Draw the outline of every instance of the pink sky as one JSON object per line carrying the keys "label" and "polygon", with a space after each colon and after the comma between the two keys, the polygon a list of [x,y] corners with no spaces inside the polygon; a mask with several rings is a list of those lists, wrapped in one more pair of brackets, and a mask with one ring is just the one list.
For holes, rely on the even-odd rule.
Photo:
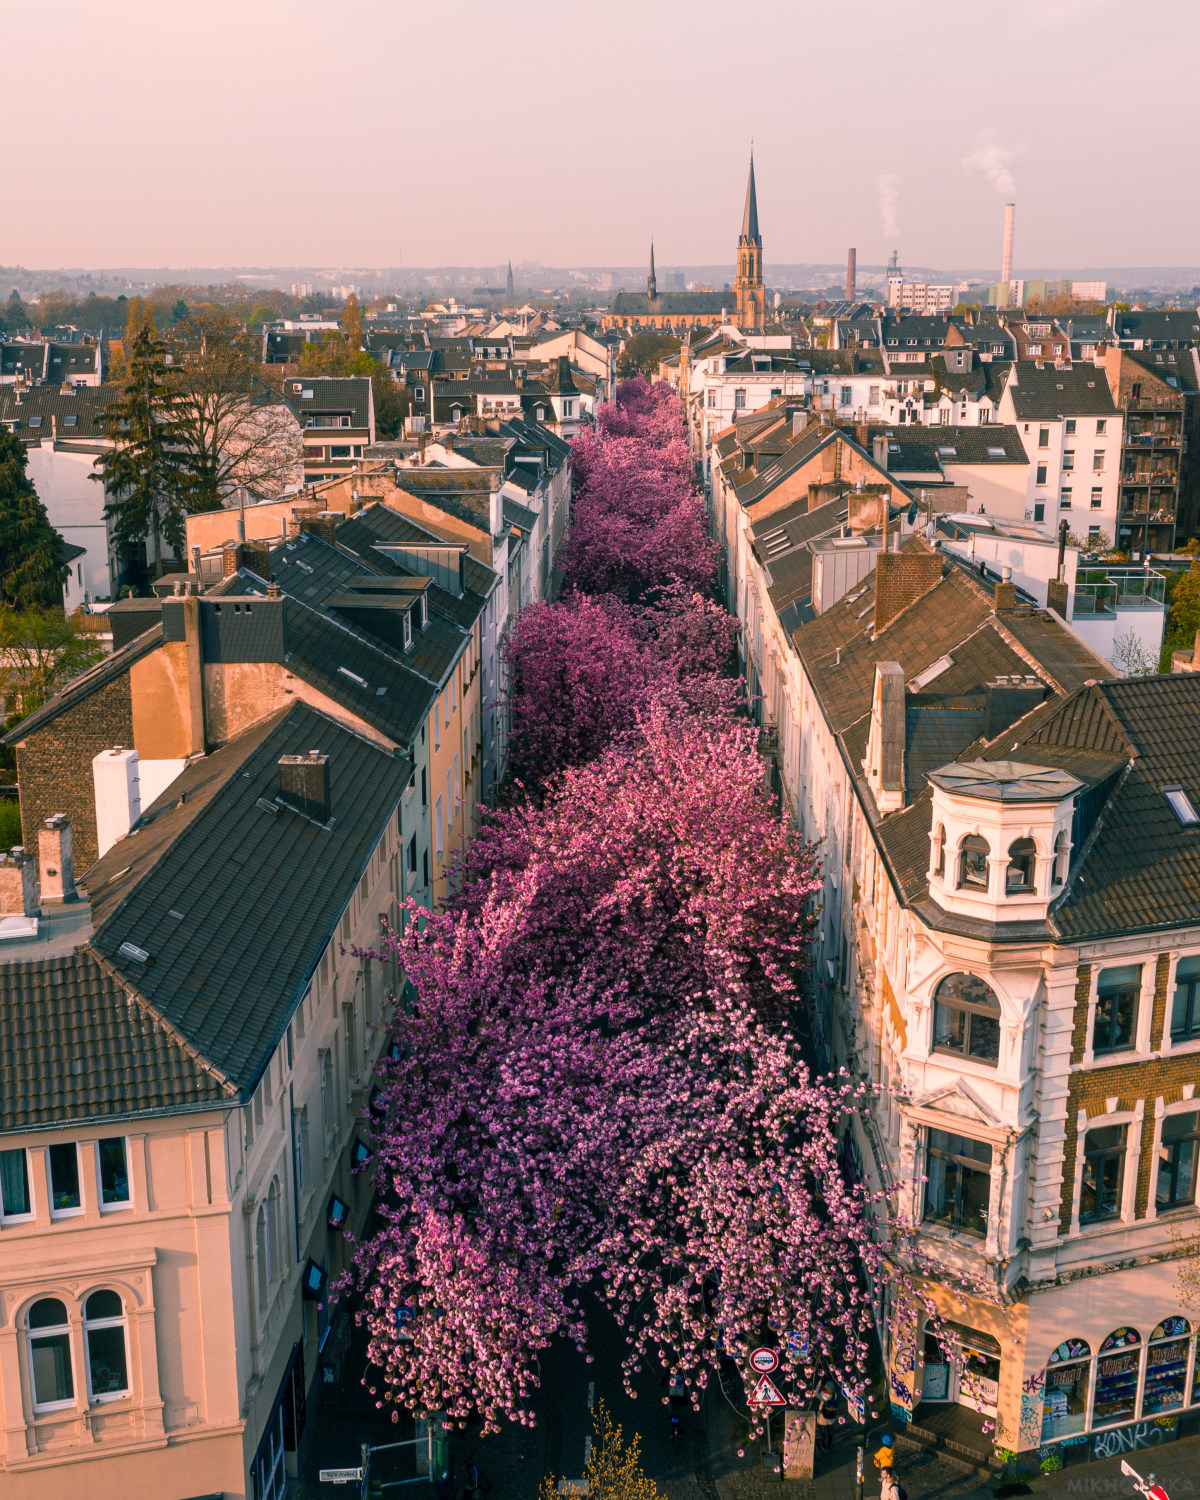
{"label": "pink sky", "polygon": [[754,138],[766,262],[840,261],[853,243],[863,265],[899,249],[903,264],[988,266],[999,261],[1005,172],[1016,181],[1018,271],[1024,266],[1187,264],[1200,260],[1200,202],[1189,163],[1200,120],[1200,98],[1189,81],[1200,51],[1200,8],[1191,0],[1014,0],[999,9],[976,0],[764,0],[739,6],[713,0],[354,0],[205,0],[57,0],[53,7],[5,6],[5,113],[10,156],[0,228],[0,264],[112,266],[491,264],[530,259],[556,265],[640,263],[653,231],[660,265],[732,262],[750,140]]}

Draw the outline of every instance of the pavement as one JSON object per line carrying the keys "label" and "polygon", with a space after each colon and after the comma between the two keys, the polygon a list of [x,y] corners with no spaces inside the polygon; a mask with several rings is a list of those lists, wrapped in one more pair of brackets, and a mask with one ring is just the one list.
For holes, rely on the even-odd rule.
{"label": "pavement", "polygon": [[[477,1429],[451,1435],[450,1452],[456,1487],[474,1464],[490,1500],[539,1500],[544,1478],[578,1480],[584,1475],[594,1407],[602,1399],[626,1437],[639,1436],[643,1471],[656,1482],[661,1500],[855,1500],[855,1449],[865,1436],[859,1428],[847,1432],[819,1462],[813,1481],[784,1481],[763,1466],[764,1442],[746,1443],[747,1424],[736,1374],[713,1378],[697,1412],[686,1411],[680,1438],[674,1441],[658,1373],[643,1375],[636,1401],[622,1390],[619,1365],[626,1346],[619,1328],[602,1312],[594,1319],[591,1363],[568,1344],[555,1344],[542,1359],[534,1429],[508,1425],[499,1433],[482,1438]],[[363,1333],[354,1330],[341,1386],[326,1390],[318,1411],[310,1416],[291,1500],[357,1500],[357,1490],[321,1484],[319,1469],[360,1463],[360,1445],[395,1443],[415,1436],[411,1418],[394,1423],[376,1408]],[[911,1500],[1005,1500],[1006,1495],[1029,1494],[1084,1500],[1137,1495],[1132,1482],[1121,1475],[1119,1459],[1071,1465],[1057,1474],[1034,1476],[1020,1489],[1004,1489],[1004,1474],[971,1469],[956,1459],[900,1441],[895,1469]],[[1199,1435],[1126,1456],[1144,1478],[1152,1472],[1172,1500],[1192,1500],[1200,1491],[1200,1439]],[[414,1449],[402,1447],[372,1460],[372,1477],[395,1481],[417,1476]],[[869,1456],[879,1444],[866,1442],[864,1500],[878,1496],[879,1484]],[[426,1500],[432,1493],[424,1483],[384,1491],[387,1496]],[[773,1448],[779,1450],[782,1422],[775,1417]]]}

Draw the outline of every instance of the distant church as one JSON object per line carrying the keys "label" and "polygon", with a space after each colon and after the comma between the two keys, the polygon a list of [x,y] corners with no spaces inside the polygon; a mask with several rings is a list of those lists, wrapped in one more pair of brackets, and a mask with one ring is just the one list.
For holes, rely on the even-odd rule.
{"label": "distant church", "polygon": [[762,238],[759,230],[753,156],[751,158],[742,227],[738,242],[736,278],[733,292],[658,293],[652,243],[645,293],[619,292],[602,320],[602,327],[634,330],[655,328],[677,333],[699,326],[709,326],[720,321],[723,315],[745,330],[761,330],[764,324],[766,299],[763,279]]}

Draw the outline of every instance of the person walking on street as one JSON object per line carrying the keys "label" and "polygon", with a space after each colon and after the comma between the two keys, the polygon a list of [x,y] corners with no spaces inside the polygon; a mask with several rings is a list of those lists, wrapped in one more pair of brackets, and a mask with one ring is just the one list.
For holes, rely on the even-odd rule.
{"label": "person walking on street", "polygon": [[827,1377],[819,1388],[817,1394],[816,1424],[817,1430],[817,1447],[820,1452],[827,1453],[832,1446],[834,1426],[836,1422],[837,1388],[832,1379]]}
{"label": "person walking on street", "polygon": [[893,1439],[890,1434],[884,1433],[880,1439],[880,1447],[875,1454],[873,1459],[875,1466],[882,1472],[891,1472],[894,1467],[894,1454]]}

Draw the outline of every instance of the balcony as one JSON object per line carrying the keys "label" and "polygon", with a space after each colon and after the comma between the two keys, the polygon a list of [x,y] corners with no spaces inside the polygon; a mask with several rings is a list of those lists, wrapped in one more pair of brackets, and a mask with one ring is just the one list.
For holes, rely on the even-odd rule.
{"label": "balcony", "polygon": [[1075,582],[1073,619],[1115,618],[1118,610],[1141,609],[1163,610],[1165,598],[1165,576],[1159,572],[1140,568],[1107,568],[1081,570]]}
{"label": "balcony", "polygon": [[1121,474],[1121,483],[1127,485],[1142,485],[1159,484],[1174,487],[1178,480],[1178,471],[1174,468],[1150,468],[1140,467],[1127,470]]}
{"label": "balcony", "polygon": [[1147,448],[1151,447],[1177,449],[1182,445],[1180,435],[1157,432],[1131,432],[1126,434],[1124,446],[1128,447]]}

